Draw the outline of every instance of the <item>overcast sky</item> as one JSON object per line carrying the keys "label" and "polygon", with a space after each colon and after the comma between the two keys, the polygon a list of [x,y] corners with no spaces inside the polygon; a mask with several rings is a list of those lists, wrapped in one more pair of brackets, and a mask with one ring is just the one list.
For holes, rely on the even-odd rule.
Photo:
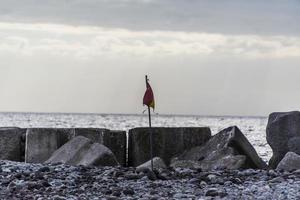
{"label": "overcast sky", "polygon": [[156,111],[161,114],[231,115],[266,115],[274,111],[300,110],[300,0],[272,0],[268,1],[252,0],[96,0],[2,0],[0,7],[0,111],[63,112],[122,113],[141,113],[145,108],[141,105],[145,87],[144,76],[148,73],[156,101]]}

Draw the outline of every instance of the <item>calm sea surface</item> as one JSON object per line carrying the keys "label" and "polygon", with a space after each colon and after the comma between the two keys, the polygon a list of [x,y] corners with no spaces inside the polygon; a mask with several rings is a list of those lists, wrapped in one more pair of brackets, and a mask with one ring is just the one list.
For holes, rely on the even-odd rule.
{"label": "calm sea surface", "polygon": [[[76,127],[105,128],[115,130],[128,130],[135,127],[148,126],[148,115],[128,115],[106,114],[65,114],[43,113],[0,113],[0,127],[15,126],[24,128],[33,127],[48,127],[67,128]],[[262,158],[266,161],[271,157],[272,152],[266,141],[266,135],[265,131],[267,123],[267,118],[261,117],[216,117],[194,116],[176,116],[154,115],[152,121],[153,126],[176,127],[197,127],[206,126],[210,127],[213,134],[214,134],[223,129],[234,125],[238,126],[252,144]]]}

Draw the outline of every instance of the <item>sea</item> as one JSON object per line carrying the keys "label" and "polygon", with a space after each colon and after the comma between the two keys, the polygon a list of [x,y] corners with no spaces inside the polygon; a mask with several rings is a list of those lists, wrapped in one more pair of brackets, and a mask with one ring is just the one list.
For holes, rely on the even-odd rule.
{"label": "sea", "polygon": [[[26,113],[6,112],[4,113],[0,113],[0,127],[11,127],[29,128],[33,127],[56,128],[72,128],[76,127],[89,128],[105,128],[113,130],[123,130],[127,131],[132,128],[139,127],[144,127],[148,126],[148,115],[146,114],[137,115],[131,114],[87,114],[65,113]],[[152,127],[210,127],[211,131],[213,135],[226,128],[232,126],[237,126],[242,131],[249,141],[254,147],[259,155],[264,161],[268,162],[268,161],[272,155],[272,151],[266,140],[266,133],[267,117],[251,117],[229,116],[209,116],[165,115],[160,115],[156,114],[152,116]]]}

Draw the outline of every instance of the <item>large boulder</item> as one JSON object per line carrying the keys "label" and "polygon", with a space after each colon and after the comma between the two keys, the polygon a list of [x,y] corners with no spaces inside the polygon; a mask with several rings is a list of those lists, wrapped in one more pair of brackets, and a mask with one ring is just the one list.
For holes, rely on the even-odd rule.
{"label": "large boulder", "polygon": [[300,139],[299,140],[300,134],[300,111],[294,111],[292,112],[279,112],[271,113],[269,116],[268,122],[266,130],[267,141],[271,147],[273,151],[273,155],[269,162],[269,168],[276,168],[279,162],[280,162],[287,152],[291,151],[294,152],[299,153]]}
{"label": "large boulder", "polygon": [[297,154],[293,152],[288,152],[280,162],[277,167],[277,169],[279,169],[280,171],[280,169],[284,170],[289,171],[300,169],[300,155]]}
{"label": "large boulder", "polygon": [[150,134],[152,130],[153,136],[153,157],[158,157],[162,158],[167,165],[169,165],[171,158],[176,155],[180,154],[186,150],[196,146],[202,145],[206,142],[211,138],[211,130],[207,127],[183,128],[185,127],[175,128],[156,127],[151,129],[147,128],[136,128],[129,130],[128,153],[128,166],[137,166],[149,160],[151,156],[150,151]]}
{"label": "large boulder", "polygon": [[73,165],[83,165],[87,166],[91,165],[96,166],[112,166],[119,165],[113,153],[105,146],[98,143],[94,143],[89,139],[82,136],[77,136],[65,144],[53,153],[53,155],[44,163],[61,163]]}
{"label": "large boulder", "polygon": [[25,162],[32,163],[42,163],[48,159],[50,158],[50,157],[54,152],[68,141],[68,137],[70,133],[70,129],[66,129],[46,128],[28,128],[26,134],[26,139],[25,158]]}
{"label": "large boulder", "polygon": [[22,154],[24,146],[22,144],[22,129],[14,127],[2,127],[4,128],[0,128],[0,160],[23,161],[22,160],[23,154]]}
{"label": "large boulder", "polygon": [[223,130],[217,134],[212,137],[205,145],[195,147],[185,152],[178,157],[173,160],[171,166],[175,167],[182,166],[188,166],[188,163],[191,163],[191,168],[196,166],[201,168],[204,170],[227,169],[255,168],[260,168],[258,169],[266,168],[266,163],[259,157],[257,153],[253,147],[239,129],[235,126]]}

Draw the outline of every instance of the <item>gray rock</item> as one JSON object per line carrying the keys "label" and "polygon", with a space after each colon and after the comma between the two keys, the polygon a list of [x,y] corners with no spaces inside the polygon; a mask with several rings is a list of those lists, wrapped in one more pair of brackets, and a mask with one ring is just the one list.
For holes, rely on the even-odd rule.
{"label": "gray rock", "polygon": [[70,129],[66,129],[44,128],[29,128],[26,133],[26,137],[25,158],[25,162],[30,163],[40,163],[44,162],[60,147],[65,144],[68,140],[68,136],[70,133]]}
{"label": "gray rock", "polygon": [[[192,166],[197,165],[204,170],[227,169],[255,168],[266,168],[266,163],[264,163],[257,153],[253,147],[242,133],[238,128],[234,126],[223,130],[211,138],[205,145],[201,146],[195,147],[184,153],[178,157],[178,160],[183,160],[187,163],[186,159],[194,162],[191,162]],[[170,165],[173,166],[174,162]]]}
{"label": "gray rock", "polygon": [[300,155],[297,154],[293,152],[288,152],[280,162],[277,167],[277,169],[287,170],[286,171],[296,170],[300,169]]}
{"label": "gray rock", "polygon": [[276,168],[278,164],[288,151],[294,151],[299,152],[300,140],[299,141],[300,133],[300,111],[294,111],[292,112],[279,112],[271,113],[269,116],[266,132],[268,145],[269,144],[273,151],[273,155],[269,162],[269,168]]}
{"label": "gray rock", "polygon": [[0,128],[0,160],[23,161],[22,160],[22,152],[24,151],[22,148],[21,142],[22,132],[20,128],[12,127],[2,127],[4,128]]}
{"label": "gray rock", "polygon": [[[158,157],[154,157],[156,158],[153,158],[153,168],[158,170],[161,169],[166,169],[167,167],[162,159]],[[137,172],[146,171],[145,169],[151,169],[151,160],[147,161],[146,163],[144,163],[136,168],[136,170]]]}
{"label": "gray rock", "polygon": [[[193,147],[202,145],[206,142],[211,138],[211,134],[210,129],[206,127],[194,128],[174,128],[156,127],[151,129],[153,133],[153,143],[154,157],[158,157],[162,158],[167,165],[169,165],[171,158]],[[150,128],[137,128],[129,130],[128,159],[128,166],[137,166],[149,160],[150,159]]]}
{"label": "gray rock", "polygon": [[73,165],[94,165],[99,166],[99,165],[103,166],[112,165],[114,166],[118,164],[113,153],[109,149],[103,145],[96,143],[94,143],[89,139],[82,136],[77,136],[65,144],[53,153],[53,154],[45,163],[61,163]]}

